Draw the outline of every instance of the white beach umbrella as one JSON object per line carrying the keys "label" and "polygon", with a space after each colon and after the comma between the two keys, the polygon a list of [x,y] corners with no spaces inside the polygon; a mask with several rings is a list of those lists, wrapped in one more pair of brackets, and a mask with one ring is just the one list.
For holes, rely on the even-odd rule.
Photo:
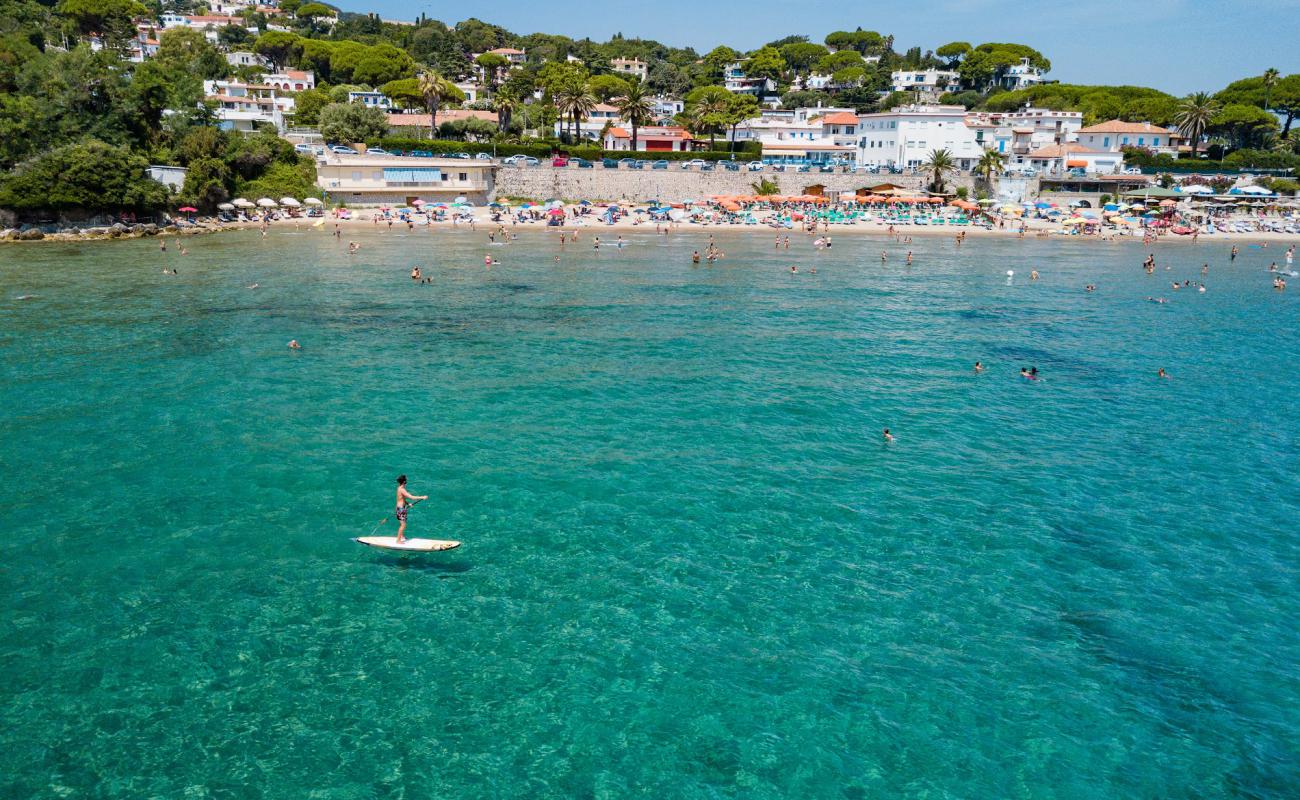
{"label": "white beach umbrella", "polygon": [[308,197],[303,201],[308,205],[312,205],[314,206],[323,204],[323,201],[318,198],[314,197]]}
{"label": "white beach umbrella", "polygon": [[250,201],[244,198],[237,198],[232,201],[233,205],[239,208],[249,208],[254,207],[254,204]]}
{"label": "white beach umbrella", "polygon": [[1239,192],[1243,194],[1256,195],[1270,195],[1273,193],[1265,187],[1252,185],[1239,188]]}
{"label": "white beach umbrella", "polygon": [[1181,192],[1185,194],[1213,194],[1214,190],[1209,186],[1198,184],[1181,187]]}
{"label": "white beach umbrella", "polygon": [[235,209],[235,205],[231,203],[221,203],[216,207],[220,210],[227,211]]}
{"label": "white beach umbrella", "polygon": [[275,201],[268,197],[264,197],[256,201],[256,206],[264,208],[271,208],[278,205]]}
{"label": "white beach umbrella", "polygon": [[295,198],[286,196],[281,198],[279,202],[281,205],[289,207],[298,207],[302,204]]}

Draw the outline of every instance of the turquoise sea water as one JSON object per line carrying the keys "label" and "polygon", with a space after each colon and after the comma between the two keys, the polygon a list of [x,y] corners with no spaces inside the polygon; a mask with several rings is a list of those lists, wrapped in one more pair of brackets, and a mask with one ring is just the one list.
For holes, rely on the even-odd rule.
{"label": "turquoise sea water", "polygon": [[[714,267],[689,263],[705,234],[631,235],[624,251],[559,245],[540,230],[491,249],[480,234],[364,233],[355,257],[326,234],[279,230],[187,240],[187,257],[148,241],[0,249],[0,794],[6,797],[189,798],[1282,798],[1300,795],[1299,284],[1275,293],[1265,268],[1283,248],[1249,249],[1230,267],[1225,244],[1162,246],[1156,275],[1143,274],[1139,244],[917,239],[910,270],[896,242],[843,236],[820,255],[796,235],[790,252],[771,250],[771,236],[717,235],[728,257]],[[353,544],[390,511],[397,472],[432,499],[411,511],[411,534],[464,540],[455,552],[402,559]],[[1170,289],[1171,280],[1198,279],[1209,261],[1208,292]],[[436,283],[413,286],[406,273],[420,262]]]}

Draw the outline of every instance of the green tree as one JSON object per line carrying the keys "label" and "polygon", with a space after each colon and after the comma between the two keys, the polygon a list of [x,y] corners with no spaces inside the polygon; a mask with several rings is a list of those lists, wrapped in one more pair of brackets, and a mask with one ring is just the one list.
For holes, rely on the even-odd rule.
{"label": "green tree", "polygon": [[790,69],[799,74],[807,74],[816,63],[829,54],[827,48],[819,44],[804,42],[798,42],[785,45],[780,48],[780,54]]}
{"label": "green tree", "polygon": [[818,73],[828,75],[847,68],[865,68],[866,62],[856,50],[848,49],[829,54],[820,59],[817,64]]}
{"label": "green tree", "polygon": [[702,60],[708,77],[715,82],[721,79],[725,70],[730,64],[740,60],[740,54],[728,46],[718,46],[705,55]]}
{"label": "green tree", "polygon": [[1275,117],[1261,108],[1248,105],[1235,104],[1225,106],[1216,113],[1210,123],[1210,132],[1225,137],[1236,148],[1250,148],[1263,143],[1269,134],[1277,132],[1279,126]]}
{"label": "green tree", "polygon": [[961,41],[956,41],[944,45],[935,50],[935,55],[941,58],[948,59],[950,67],[954,66],[973,49],[970,43]]}
{"label": "green tree", "polygon": [[321,110],[332,102],[329,93],[322,89],[317,88],[299,92],[294,95],[295,100],[293,118],[294,124],[300,126],[316,126],[319,122],[319,114]]}
{"label": "green tree", "polygon": [[1276,86],[1280,78],[1280,72],[1275,68],[1267,68],[1261,77],[1264,89],[1264,94],[1262,107],[1266,109],[1271,109],[1271,93],[1274,86]]}
{"label": "green tree", "polygon": [[[224,25],[217,31],[219,43],[229,50],[237,50],[254,42],[256,38],[247,28],[239,25]],[[171,29],[175,30],[188,30],[186,29]]]}
{"label": "green tree", "polygon": [[629,81],[617,75],[611,74],[593,76],[589,82],[589,89],[601,103],[609,103],[612,99],[626,95],[629,90]]}
{"label": "green tree", "polygon": [[316,2],[309,2],[299,7],[295,13],[296,18],[306,22],[308,31],[314,34],[328,29],[329,23],[323,20],[333,21],[336,17],[336,12],[322,3]]}
{"label": "green tree", "polygon": [[1300,74],[1293,74],[1280,79],[1272,90],[1269,109],[1285,116],[1281,136],[1285,138],[1289,137],[1293,122],[1300,113]]}
{"label": "green tree", "polygon": [[733,94],[722,87],[714,86],[707,86],[696,89],[689,93],[685,99],[685,113],[692,122],[693,130],[708,132],[710,137],[710,150],[715,149],[717,131],[729,124],[728,115]]}
{"label": "green tree", "polygon": [[628,83],[625,94],[616,100],[616,107],[621,118],[629,123],[631,127],[631,147],[634,151],[638,149],[638,128],[653,122],[653,107],[644,85],[639,81],[634,80]]}
{"label": "green tree", "polygon": [[219,203],[225,202],[231,198],[228,184],[233,180],[230,171],[223,160],[213,157],[204,157],[189,162],[184,183],[178,197],[180,204],[193,206],[206,213],[212,212]]}
{"label": "green tree", "polygon": [[134,18],[147,14],[146,8],[135,0],[61,0],[54,10],[71,22],[76,32],[81,35],[96,34],[102,35],[110,47],[120,50],[134,34]]}
{"label": "green tree", "polygon": [[986,148],[982,154],[977,164],[976,170],[982,177],[986,186],[991,190],[993,176],[1002,172],[1005,166],[1005,156],[1000,152],[991,148]]}
{"label": "green tree", "polygon": [[450,100],[454,102],[463,101],[464,95],[457,87],[440,74],[431,70],[423,73],[418,79],[418,89],[431,118],[431,137],[437,126],[436,118],[438,110],[443,103]]}
{"label": "green tree", "polygon": [[514,113],[524,105],[520,95],[504,87],[493,96],[493,111],[498,115],[498,130],[503,133],[509,130]]}
{"label": "green tree", "polygon": [[1218,103],[1206,93],[1200,92],[1188,96],[1180,103],[1175,122],[1179,131],[1191,142],[1191,158],[1195,158],[1201,141],[1210,127],[1219,109]]}
{"label": "green tree", "polygon": [[648,71],[646,83],[653,92],[667,97],[680,97],[690,90],[692,83],[690,77],[683,68],[666,61],[659,61],[651,64]]}
{"label": "green tree", "polygon": [[367,49],[353,69],[352,80],[374,86],[378,86],[395,80],[415,76],[415,61],[404,51],[390,44],[380,44]]}
{"label": "green tree", "polygon": [[777,49],[773,47],[763,47],[751,55],[744,63],[744,68],[747,76],[765,78],[775,81],[781,78],[787,67],[785,60]]}
{"label": "green tree", "polygon": [[287,64],[296,59],[302,48],[302,40],[297,35],[282,31],[266,31],[259,36],[254,45],[254,51],[268,60],[274,71],[279,71]]}
{"label": "green tree", "polygon": [[509,65],[508,59],[501,55],[488,52],[478,56],[474,61],[480,70],[482,85],[487,86],[495,86],[500,75]]}
{"label": "green tree", "polygon": [[731,149],[735,149],[734,143],[737,126],[744,122],[760,115],[760,106],[757,98],[748,94],[733,94],[727,100],[727,108],[725,114],[725,120],[730,129],[730,135]]}
{"label": "green tree", "polygon": [[412,78],[404,78],[388,82],[379,87],[379,91],[392,102],[395,107],[401,109],[406,109],[423,105],[424,101],[418,79]]}
{"label": "green tree", "polygon": [[350,104],[332,104],[324,107],[319,114],[321,134],[327,142],[346,143],[362,143],[376,140],[387,135],[389,126],[386,114],[378,108],[348,103]]}
{"label": "green tree", "polygon": [[89,139],[81,142],[55,147],[20,165],[0,183],[0,207],[22,212],[42,211],[63,212],[151,211],[164,207],[169,199],[166,187],[146,176],[148,161],[125,147],[116,146],[97,140]]}
{"label": "green tree", "polygon": [[473,53],[481,53],[504,46],[510,42],[511,36],[505,29],[484,22],[475,18],[471,18],[458,23],[455,27],[455,32],[464,50]]}
{"label": "green tree", "polygon": [[582,120],[589,116],[596,106],[596,98],[587,89],[586,81],[571,80],[560,87],[556,93],[554,99],[555,106],[562,116],[567,116],[571,119],[573,127],[573,137],[576,141],[580,136],[580,125]]}
{"label": "green tree", "polygon": [[921,169],[930,176],[929,187],[930,191],[937,193],[943,193],[946,188],[946,181],[949,176],[956,171],[955,162],[950,151],[946,149],[936,149],[931,151],[926,161],[921,165]]}
{"label": "green tree", "polygon": [[764,177],[757,181],[750,184],[754,194],[760,196],[767,196],[779,194],[780,189],[779,184],[768,178]]}

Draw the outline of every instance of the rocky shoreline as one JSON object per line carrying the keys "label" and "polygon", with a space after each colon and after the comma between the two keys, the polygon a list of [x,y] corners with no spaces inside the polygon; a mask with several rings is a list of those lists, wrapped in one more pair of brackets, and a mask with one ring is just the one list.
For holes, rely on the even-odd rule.
{"label": "rocky shoreline", "polygon": [[241,229],[245,227],[238,224],[210,223],[197,223],[181,227],[174,224],[138,223],[132,224],[116,223],[112,225],[80,227],[70,226],[50,233],[38,227],[25,229],[9,228],[0,230],[0,242],[63,241],[91,241],[138,238],[162,235],[191,235]]}

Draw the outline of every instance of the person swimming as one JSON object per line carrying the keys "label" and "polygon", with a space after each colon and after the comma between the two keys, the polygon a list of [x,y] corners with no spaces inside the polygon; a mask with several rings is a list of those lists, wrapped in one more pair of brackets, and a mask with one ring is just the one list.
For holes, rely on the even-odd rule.
{"label": "person swimming", "polygon": [[412,270],[410,275],[411,279],[418,281],[421,279],[422,275],[421,270],[419,266],[414,266]]}
{"label": "person swimming", "polygon": [[297,339],[292,339],[288,344],[288,348],[292,350],[301,350],[301,345],[295,340]]}
{"label": "person swimming", "polygon": [[699,264],[701,259],[700,254],[698,250],[695,250],[692,255],[692,263]]}
{"label": "person swimming", "polygon": [[1164,368],[1159,368],[1157,374],[1159,378],[1168,378],[1169,376]]}
{"label": "person swimming", "polygon": [[981,361],[976,361],[974,365],[974,371],[977,373],[983,372],[984,368]]}
{"label": "person swimming", "polygon": [[887,443],[891,443],[895,441],[895,437],[891,433],[889,428],[884,428],[882,436],[883,436],[883,441]]}

